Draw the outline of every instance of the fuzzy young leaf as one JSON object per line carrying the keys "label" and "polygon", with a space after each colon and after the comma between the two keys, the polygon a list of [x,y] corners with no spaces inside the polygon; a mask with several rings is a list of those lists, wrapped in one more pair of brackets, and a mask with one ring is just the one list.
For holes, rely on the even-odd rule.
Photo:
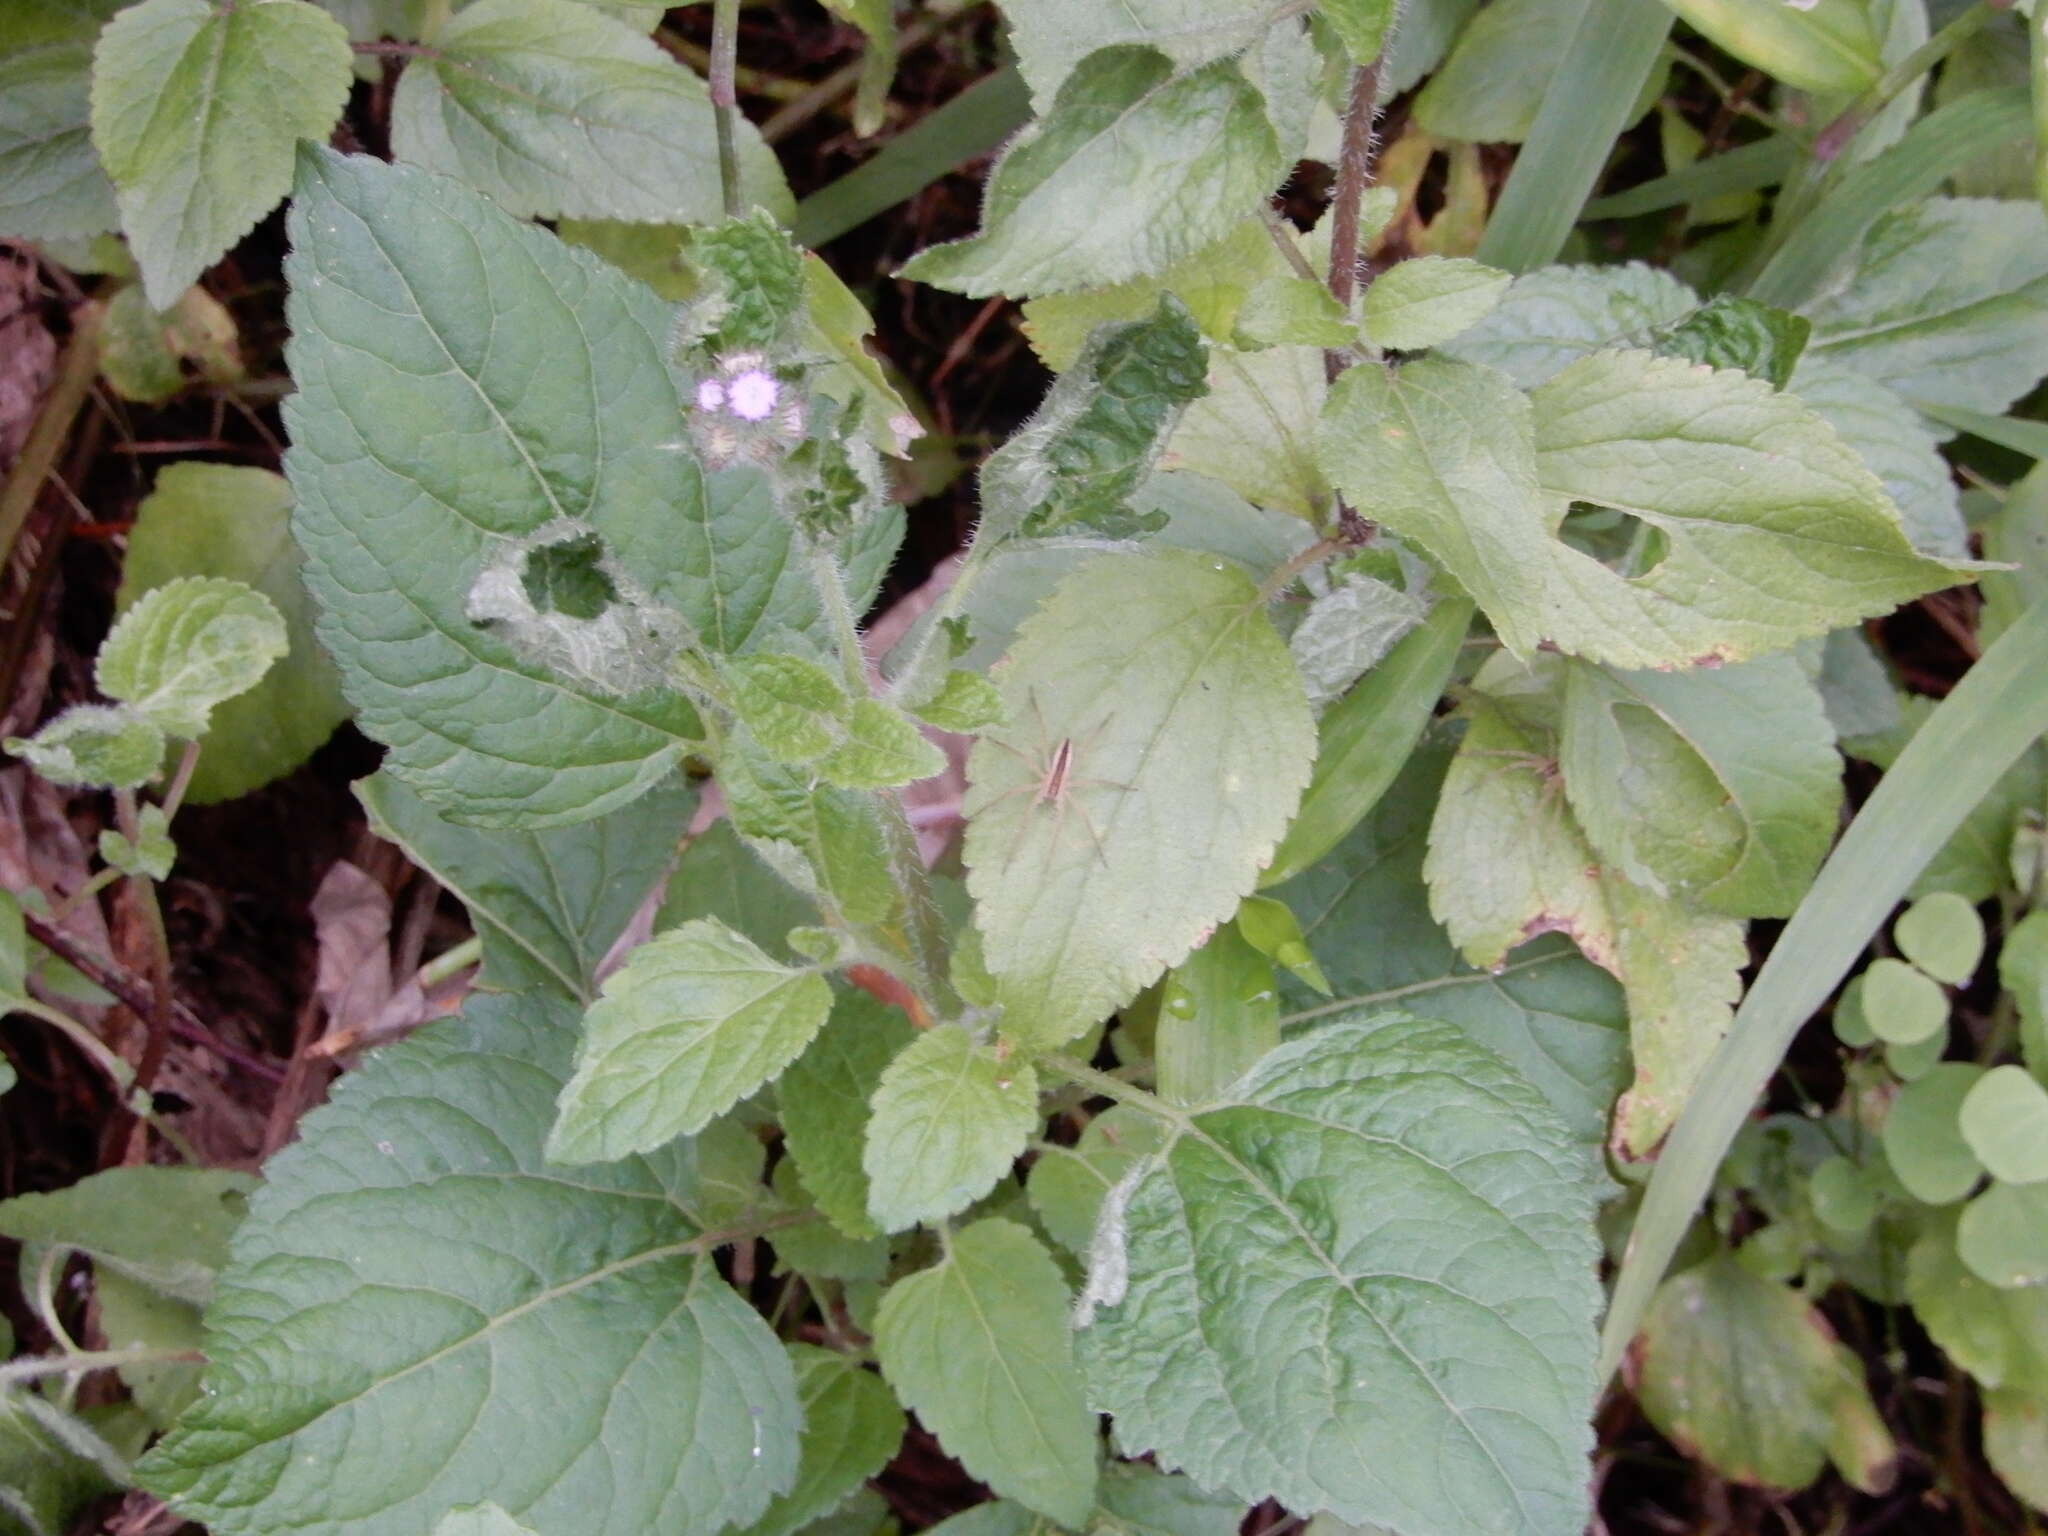
{"label": "fuzzy young leaf", "polygon": [[1814,325],[1810,351],[1817,358],[1841,365],[1910,399],[1992,413],[2001,412],[2039,380],[2048,351],[2048,213],[2036,202],[1935,198],[1908,204],[1873,223],[1847,271],[1806,310]]}
{"label": "fuzzy young leaf", "polygon": [[[574,0],[476,0],[439,29],[430,51],[408,62],[392,99],[391,139],[397,157],[466,180],[513,214],[676,223],[710,222],[722,212],[712,108],[705,84],[641,31]],[[738,143],[746,192],[780,218],[793,210],[774,157],[750,125],[741,122]]]}
{"label": "fuzzy young leaf", "polygon": [[96,665],[96,682],[104,695],[125,704],[168,736],[195,741],[207,734],[212,708],[253,688],[288,647],[284,621],[268,598],[240,581],[208,577],[182,577],[150,590],[120,617],[101,646]]}
{"label": "fuzzy young leaf", "polygon": [[762,747],[784,762],[803,763],[826,753],[840,737],[839,727],[853,704],[833,674],[814,661],[784,653],[759,653],[732,659],[725,667],[733,709]]}
{"label": "fuzzy young leaf", "polygon": [[1731,916],[1788,916],[1811,881],[1835,835],[1841,802],[1841,764],[1819,696],[1795,660],[1781,655],[1733,668],[1684,672],[1623,672],[1578,662],[1569,668],[1560,763],[1574,814],[1596,850],[1635,882]]}
{"label": "fuzzy young leaf", "polygon": [[617,811],[573,826],[533,831],[503,829],[486,832],[448,822],[401,781],[381,772],[354,785],[375,832],[405,849],[408,859],[463,901],[483,945],[482,985],[511,993],[538,990],[587,1005],[598,998],[597,969],[669,862],[694,805],[694,796],[682,785],[661,786]]}
{"label": "fuzzy young leaf", "polygon": [[945,770],[947,760],[906,715],[880,699],[868,698],[854,701],[845,718],[845,737],[817,762],[817,772],[826,780],[847,789],[884,789],[930,777]]}
{"label": "fuzzy young leaf", "polygon": [[1666,1280],[1645,1316],[1637,1376],[1638,1397],[1653,1423],[1676,1442],[1691,1447],[1715,1470],[1734,1480],[1787,1490],[1803,1488],[1832,1460],[1851,1483],[1867,1492],[1881,1491],[1889,1482],[1894,1447],[1863,1382],[1861,1360],[1835,1339],[1824,1319],[1795,1290],[1756,1275],[1731,1256],[1720,1256]]}
{"label": "fuzzy young leaf", "polygon": [[168,877],[175,860],[176,848],[168,832],[169,823],[162,806],[145,803],[139,808],[137,834],[133,839],[112,828],[100,832],[97,847],[103,863],[130,875],[142,875],[160,881]]}
{"label": "fuzzy young leaf", "polygon": [[1592,1152],[1508,1066],[1446,1024],[1383,1013],[1347,1017],[1277,1049],[1226,1098],[1175,1123],[1165,1146],[1125,1180],[1098,1233],[1079,1348],[1093,1403],[1114,1415],[1120,1444],[1211,1487],[1407,1531],[1576,1531],[1585,1519],[1595,1313],[1593,1206],[1601,1182]]}
{"label": "fuzzy young leaf", "polygon": [[920,1035],[887,1066],[874,1093],[862,1159],[868,1185],[868,1213],[882,1231],[893,1232],[948,1217],[988,1192],[1007,1173],[1040,1123],[1037,1075],[1030,1062],[977,1042],[958,1025],[940,1025]]}
{"label": "fuzzy young leaf", "polygon": [[768,759],[742,732],[728,739],[720,759],[719,781],[735,826],[786,880],[849,922],[879,922],[895,909],[900,897],[889,874],[887,851],[881,828],[868,799],[849,791],[814,783],[809,775]]}
{"label": "fuzzy young leaf", "polygon": [[[1286,169],[1265,98],[1234,59],[1222,58],[1183,74],[1156,48],[1132,45],[1094,51],[1067,76],[1050,111],[1013,141],[990,174],[981,233],[919,253],[901,275],[971,296],[1058,292],[1112,284],[1164,268],[1224,234],[1278,184]],[[1107,204],[1100,194],[1104,186],[1121,189]]]}
{"label": "fuzzy young leaf", "polygon": [[1076,1530],[1085,1527],[1095,1500],[1097,1437],[1075,1366],[1068,1322],[1068,1292],[1051,1257],[1024,1226],[989,1218],[952,1234],[938,1265],[900,1280],[885,1294],[874,1326],[876,1349],[888,1381],[953,1457],[995,1491]]}
{"label": "fuzzy young leaf", "polygon": [[93,45],[103,23],[121,8],[122,0],[17,0],[0,19],[0,234],[34,240],[79,239],[113,229],[119,221],[114,194],[90,140],[90,82]]}
{"label": "fuzzy young leaf", "polygon": [[1439,348],[1446,355],[1500,369],[1525,388],[1536,386],[1585,353],[1621,343],[1643,345],[1657,328],[1680,322],[1700,304],[1697,295],[1669,273],[1637,263],[1598,267],[1551,266],[1517,277],[1495,308],[1474,326]]}
{"label": "fuzzy young leaf", "polygon": [[164,733],[129,707],[86,704],[69,708],[27,739],[11,737],[4,741],[4,750],[27,761],[41,777],[55,784],[75,784],[122,788],[137,788],[156,775],[167,748]]}
{"label": "fuzzy young leaf", "polygon": [[871,1238],[879,1231],[869,1215],[871,1188],[862,1163],[872,1102],[888,1065],[912,1043],[913,1031],[904,1014],[861,993],[846,992],[836,996],[830,1018],[812,1043],[784,1075],[781,1114],[786,1146],[816,1207],[849,1239]]}
{"label": "fuzzy young leaf", "polygon": [[1392,0],[1322,0],[1318,13],[1335,33],[1355,65],[1376,67],[1387,47],[1389,34],[1394,28],[1401,7]]}
{"label": "fuzzy young leaf", "polygon": [[1072,526],[1115,537],[1156,530],[1163,516],[1133,513],[1127,505],[1159,457],[1160,449],[1186,406],[1208,393],[1204,377],[1208,351],[1189,311],[1175,299],[1163,298],[1150,318],[1102,327],[1058,380],[1030,424],[991,458],[980,479],[984,516],[992,525],[987,536],[1042,536]]}
{"label": "fuzzy young leaf", "polygon": [[904,1437],[905,1417],[882,1378],[863,1368],[859,1358],[806,1344],[791,1344],[790,1349],[803,1416],[803,1430],[797,1480],[793,1489],[776,1499],[760,1518],[736,1536],[790,1536],[829,1513],[888,1462]]}
{"label": "fuzzy young leaf", "polygon": [[1218,558],[1163,550],[1100,558],[1069,576],[1024,626],[998,673],[1010,726],[983,736],[970,756],[965,856],[988,968],[999,984],[1005,1035],[1037,1047],[1071,1040],[1182,958],[1251,891],[1308,782],[1315,732],[1302,685],[1247,576]]}
{"label": "fuzzy young leaf", "polygon": [[1345,692],[1429,615],[1430,601],[1425,593],[1409,591],[1368,575],[1352,573],[1330,591],[1314,599],[1289,638],[1289,651],[1301,672],[1311,704],[1320,708]]}
{"label": "fuzzy young leaf", "polygon": [[209,804],[241,795],[299,766],[349,713],[335,669],[315,640],[311,604],[302,581],[302,558],[288,531],[292,494],[283,478],[266,470],[183,461],[160,470],[152,492],[138,507],[116,599],[116,612],[125,612],[149,591],[181,576],[200,575],[244,581],[268,598],[285,620],[287,650],[254,687],[217,705],[186,797],[189,803]]}
{"label": "fuzzy young leaf", "polygon": [[699,919],[667,931],[636,950],[611,978],[586,1017],[574,1075],[562,1092],[558,1118],[547,1143],[550,1160],[565,1163],[611,1161],[652,1150],[680,1135],[692,1135],[795,1061],[819,1030],[831,1008],[830,988],[821,975],[784,966],[715,919]]}
{"label": "fuzzy young leaf", "polygon": [[471,617],[471,596],[489,567],[517,580],[519,551],[546,527],[564,530],[551,548],[601,541],[610,568],[648,594],[644,603],[614,603],[650,635],[685,626],[718,650],[737,648],[759,624],[802,627],[808,612],[780,589],[790,530],[771,512],[766,484],[752,470],[707,477],[689,455],[676,453],[677,397],[666,359],[669,307],[607,266],[506,215],[469,190],[421,171],[307,150],[290,218],[290,367],[298,389],[285,408],[293,444],[285,466],[299,499],[293,522],[322,614],[319,631],[369,734],[391,746],[390,769],[464,820],[536,826],[584,819],[621,805],[670,775],[698,726],[681,697],[614,680],[662,675],[663,650],[623,628],[598,653],[597,677],[555,669],[521,638],[542,627],[565,643],[605,640],[597,625],[538,614],[516,633]]}
{"label": "fuzzy young leaf", "polygon": [[807,295],[805,262],[797,247],[773,219],[758,209],[745,218],[731,218],[685,233],[682,257],[696,278],[695,290],[680,322],[686,332],[716,354],[773,347],[783,341],[790,327],[804,312]]}
{"label": "fuzzy young leaf", "polygon": [[1407,350],[1436,346],[1470,329],[1495,308],[1512,281],[1508,274],[1464,258],[1425,256],[1400,262],[1374,280],[1365,295],[1362,310],[1366,335],[1379,346]]}
{"label": "fuzzy young leaf", "polygon": [[970,734],[1002,720],[1002,701],[994,685],[980,673],[956,669],[945,674],[937,690],[928,697],[911,705],[911,710],[917,717],[942,730]]}
{"label": "fuzzy young leaf", "polygon": [[94,55],[91,136],[116,191],[123,224],[152,307],[166,310],[203,272],[270,210],[290,186],[295,142],[326,139],[344,103],[353,74],[347,36],[340,24],[306,0],[262,0],[229,6],[206,0],[146,0],[121,12],[102,32]]}
{"label": "fuzzy young leaf", "polygon": [[574,1038],[568,1006],[531,999],[473,999],[461,1021],[435,1025],[350,1072],[267,1172],[208,1311],[208,1393],[140,1466],[142,1483],[223,1536],[343,1528],[357,1536],[415,1536],[452,1507],[491,1498],[540,1536],[634,1536],[653,1528],[713,1529],[754,1519],[796,1478],[800,1412],[788,1356],[759,1316],[718,1277],[703,1221],[695,1149],[687,1144],[568,1178],[548,1166],[541,1149]]}

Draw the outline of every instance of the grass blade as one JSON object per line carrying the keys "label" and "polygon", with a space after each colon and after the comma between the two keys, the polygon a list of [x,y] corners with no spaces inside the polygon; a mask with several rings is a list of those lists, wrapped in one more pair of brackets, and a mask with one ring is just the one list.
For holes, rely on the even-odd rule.
{"label": "grass blade", "polygon": [[1516,273],[1554,261],[1572,229],[1659,55],[1674,19],[1672,11],[1652,0],[1586,0],[1571,38],[1474,256],[1481,261]]}
{"label": "grass blade", "polygon": [[1993,415],[1957,407],[1914,400],[1911,404],[1922,414],[1945,425],[1990,443],[2039,460],[2048,460],[2048,424],[2009,416]]}
{"label": "grass blade", "polygon": [[1679,171],[1647,181],[1625,191],[1598,198],[1584,207],[1582,219],[1628,218],[1726,195],[1757,190],[1780,183],[1791,171],[1801,155],[1798,145],[1787,137],[1776,135],[1705,158]]}
{"label": "grass blade", "polygon": [[2031,134],[2031,109],[2026,88],[2016,86],[1970,93],[1927,114],[1889,149],[1847,172],[1795,226],[1749,286],[1747,295],[1757,301],[1793,309],[1814,295],[1835,264],[1853,252],[1865,231],[1883,214],[1902,203],[1932,194],[1955,172],[1988,149]]}
{"label": "grass blade", "polygon": [[1909,743],[1848,830],[1778,940],[1662,1151],[1634,1226],[1605,1324],[1599,1370],[1603,1379],[1616,1367],[1728,1147],[1801,1027],[1845,975],[1908,886],[1992,785],[2048,727],[2048,601],[2035,604],[1989,648]]}
{"label": "grass blade", "polygon": [[799,244],[814,249],[899,204],[966,161],[994,149],[1027,120],[1030,114],[1029,91],[1012,65],[982,79],[885,145],[872,159],[803,200],[796,209],[793,234]]}

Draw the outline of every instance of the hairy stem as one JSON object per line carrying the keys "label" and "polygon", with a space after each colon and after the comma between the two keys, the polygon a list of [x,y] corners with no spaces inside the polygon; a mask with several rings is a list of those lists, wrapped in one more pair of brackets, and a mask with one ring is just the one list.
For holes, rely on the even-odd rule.
{"label": "hairy stem", "polygon": [[201,1351],[152,1348],[137,1348],[125,1350],[83,1351],[52,1356],[22,1358],[0,1364],[0,1385],[29,1381],[49,1376],[135,1365],[202,1364],[206,1358]]}
{"label": "hairy stem", "polygon": [[[128,877],[128,888],[143,919],[149,943],[149,968],[152,991],[151,1007],[145,1018],[147,1033],[142,1059],[135,1072],[136,1090],[145,1095],[151,1090],[171,1040],[172,962],[167,931],[156,894],[155,881],[139,870]],[[133,791],[117,790],[114,797],[120,829],[133,845],[141,841],[138,804]],[[132,1165],[145,1161],[148,1118],[140,1118],[130,1138],[125,1161]],[[187,772],[197,748],[189,747],[180,772]]]}
{"label": "hairy stem", "polygon": [[1354,67],[1344,121],[1336,183],[1331,209],[1331,244],[1328,288],[1340,305],[1348,312],[1359,290],[1360,214],[1364,190],[1371,184],[1376,143],[1375,129],[1380,78],[1384,52],[1370,64]]}
{"label": "hairy stem", "polygon": [[737,96],[735,82],[739,0],[715,0],[710,58],[709,93],[714,110],[717,150],[725,215],[737,219],[744,211],[740,187],[736,143]]}

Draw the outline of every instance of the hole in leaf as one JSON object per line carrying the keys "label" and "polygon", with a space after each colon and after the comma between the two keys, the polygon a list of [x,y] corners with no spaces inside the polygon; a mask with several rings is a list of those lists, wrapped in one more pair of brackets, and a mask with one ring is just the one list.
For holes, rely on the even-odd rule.
{"label": "hole in leaf", "polygon": [[558,613],[573,618],[587,620],[598,618],[618,597],[616,585],[600,565],[604,546],[595,533],[585,534],[528,551],[522,571],[522,585],[529,600],[539,613]]}

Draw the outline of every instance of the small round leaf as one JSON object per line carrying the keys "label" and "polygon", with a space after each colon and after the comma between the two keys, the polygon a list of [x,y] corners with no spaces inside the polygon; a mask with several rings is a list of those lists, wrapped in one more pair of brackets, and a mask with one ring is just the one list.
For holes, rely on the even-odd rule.
{"label": "small round leaf", "polygon": [[1949,1204],[1967,1194],[1982,1173],[1983,1168],[1957,1123],[1962,1104],[1984,1073],[1972,1063],[1938,1063],[1903,1088],[1891,1106],[1881,1132],[1882,1146],[1900,1182],[1914,1198],[1932,1205]]}
{"label": "small round leaf", "polygon": [[1887,1044],[1884,1053],[1885,1063],[1902,1082],[1911,1083],[1923,1077],[1942,1060],[1949,1042],[1947,1030],[1941,1030],[1923,1040],[1905,1044]]}
{"label": "small round leaf", "polygon": [[1864,977],[1859,974],[1849,982],[1840,995],[1832,1015],[1832,1025],[1835,1033],[1842,1044],[1857,1049],[1871,1046],[1877,1039],[1863,1011],[1862,996]]}
{"label": "small round leaf", "polygon": [[1960,1132],[1990,1173],[2008,1184],[2030,1184],[2048,1178],[2048,1092],[2020,1065],[2004,1065],[1987,1072],[1971,1089],[1960,1107]]}
{"label": "small round leaf", "polygon": [[1974,1199],[1964,1210],[1958,1225],[1957,1250],[1965,1265],[1990,1284],[2004,1289],[2048,1283],[2048,1182],[2020,1185],[1998,1182]]}
{"label": "small round leaf", "polygon": [[1876,1036],[1889,1043],[1907,1045],[1925,1041],[1944,1028],[1948,1018],[1948,1000],[1937,983],[1916,968],[1897,959],[1880,958],[1865,970],[1861,999],[1864,1015]]}
{"label": "small round leaf", "polygon": [[1903,956],[1936,980],[1951,985],[1965,984],[1974,973],[1983,955],[1985,938],[1982,920],[1966,898],[1953,892],[1937,892],[1916,900],[1896,922],[1892,936]]}
{"label": "small round leaf", "polygon": [[1853,1237],[1866,1230],[1875,1216],[1877,1207],[1876,1195],[1871,1182],[1859,1165],[1847,1157],[1836,1156],[1828,1159],[1815,1168],[1810,1180],[1809,1191],[1814,1213],[1821,1223],[1836,1234]]}

